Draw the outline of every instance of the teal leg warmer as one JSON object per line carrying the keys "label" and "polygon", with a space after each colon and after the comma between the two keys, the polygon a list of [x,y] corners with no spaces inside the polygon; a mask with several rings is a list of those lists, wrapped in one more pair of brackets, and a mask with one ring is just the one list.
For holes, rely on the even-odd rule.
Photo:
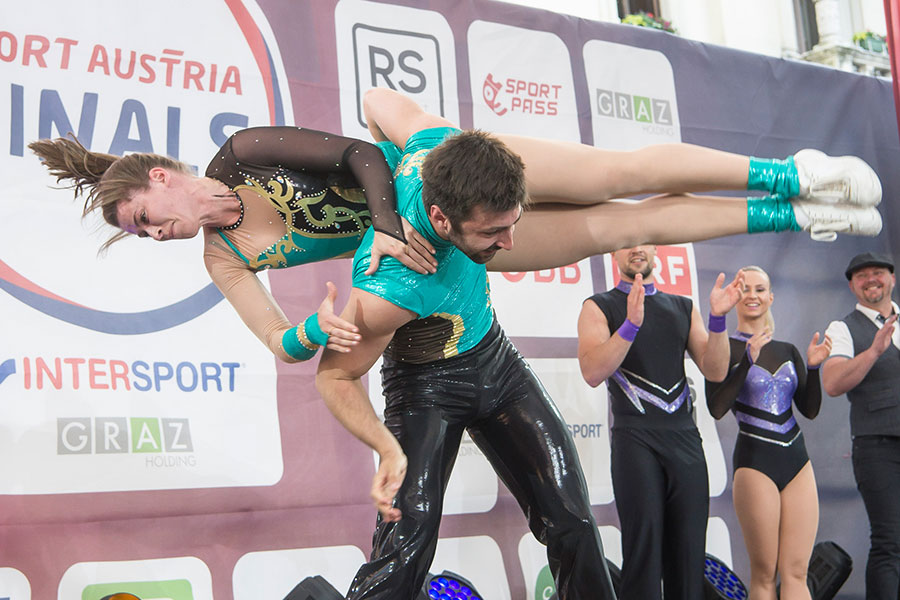
{"label": "teal leg warmer", "polygon": [[784,160],[772,159],[762,159],[754,157],[750,157],[747,189],[767,191],[785,198],[789,198],[797,196],[800,190],[798,173],[792,156]]}
{"label": "teal leg warmer", "polygon": [[747,233],[776,232],[788,230],[795,231],[800,231],[801,229],[796,220],[793,207],[789,201],[779,197],[765,196],[767,197],[752,197],[747,199]]}

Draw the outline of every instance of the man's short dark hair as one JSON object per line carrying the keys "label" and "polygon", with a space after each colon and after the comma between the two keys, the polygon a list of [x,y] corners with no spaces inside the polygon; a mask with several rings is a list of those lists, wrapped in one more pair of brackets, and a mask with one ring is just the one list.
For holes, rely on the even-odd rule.
{"label": "man's short dark hair", "polygon": [[527,204],[523,160],[498,139],[483,131],[477,130],[468,130],[446,140],[427,155],[422,166],[423,200],[427,209],[436,204],[448,218],[454,227],[469,217],[476,205],[488,212],[506,212]]}

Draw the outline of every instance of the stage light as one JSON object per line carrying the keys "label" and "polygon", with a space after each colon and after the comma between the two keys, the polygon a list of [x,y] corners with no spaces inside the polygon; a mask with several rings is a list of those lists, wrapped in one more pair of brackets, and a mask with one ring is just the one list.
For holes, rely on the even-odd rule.
{"label": "stage light", "polygon": [[852,558],[834,542],[826,541],[815,545],[811,558],[808,570],[807,581],[813,600],[832,600],[849,576],[852,570]]}
{"label": "stage light", "polygon": [[735,573],[716,557],[706,554],[704,573],[705,577],[704,594],[705,600],[718,600],[722,599],[737,600],[747,600],[748,596],[747,589]]}
{"label": "stage light", "polygon": [[429,600],[482,600],[482,597],[470,582],[462,577],[452,572],[444,570],[440,575],[432,576],[425,586],[423,590]]}
{"label": "stage light", "polygon": [[343,595],[338,592],[328,581],[321,576],[309,577],[300,582],[283,600],[343,600]]}

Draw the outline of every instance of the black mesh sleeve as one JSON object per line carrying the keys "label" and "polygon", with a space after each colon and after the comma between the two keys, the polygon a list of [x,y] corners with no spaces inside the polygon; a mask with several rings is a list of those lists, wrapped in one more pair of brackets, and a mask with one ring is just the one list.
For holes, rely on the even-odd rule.
{"label": "black mesh sleeve", "polygon": [[707,406],[711,415],[717,419],[722,418],[732,408],[745,381],[751,365],[750,359],[746,351],[746,345],[731,338],[731,364],[729,373],[724,381],[718,383],[707,380],[705,384]]}
{"label": "black mesh sleeve", "polygon": [[364,192],[375,230],[406,242],[399,216],[396,211],[396,199],[391,172],[380,149],[371,143],[311,129],[275,126],[251,128],[240,131],[233,136],[232,149],[238,160],[258,165],[274,166],[326,176],[330,174],[349,174]]}
{"label": "black mesh sleeve", "polygon": [[801,414],[807,418],[812,419],[818,415],[821,405],[821,383],[818,369],[807,369],[805,362],[798,349],[792,345],[792,358],[798,378],[798,386],[794,396],[794,402]]}

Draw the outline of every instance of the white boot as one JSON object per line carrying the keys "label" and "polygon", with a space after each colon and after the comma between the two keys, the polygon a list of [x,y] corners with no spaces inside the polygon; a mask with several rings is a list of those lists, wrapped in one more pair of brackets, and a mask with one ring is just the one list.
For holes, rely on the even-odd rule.
{"label": "white boot", "polygon": [[791,200],[797,224],[805,231],[809,231],[813,240],[820,241],[834,241],[837,237],[837,233],[874,237],[878,235],[882,228],[882,219],[878,210],[872,206],[857,206],[846,204],[824,204],[812,201],[796,200]]}
{"label": "white boot", "polygon": [[875,206],[880,203],[882,196],[882,187],[879,177],[867,163],[858,157],[852,156],[831,157],[818,150],[804,149],[794,154],[794,162],[797,169],[800,188],[799,199],[832,204],[843,202],[863,206]]}

